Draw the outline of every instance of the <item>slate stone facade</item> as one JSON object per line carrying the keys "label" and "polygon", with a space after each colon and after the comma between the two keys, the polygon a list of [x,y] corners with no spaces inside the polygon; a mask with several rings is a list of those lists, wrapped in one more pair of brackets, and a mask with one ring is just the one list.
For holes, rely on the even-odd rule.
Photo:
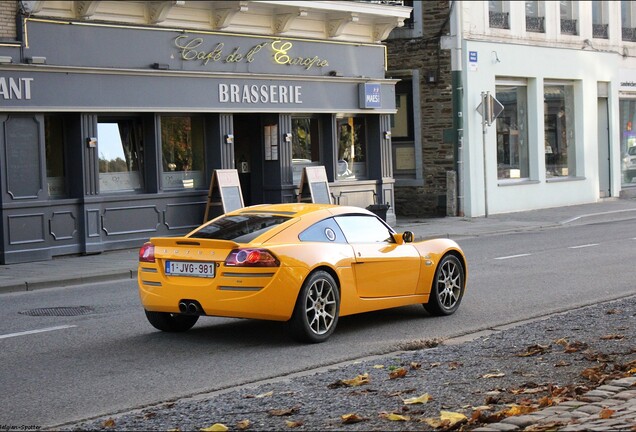
{"label": "slate stone facade", "polygon": [[[422,3],[422,17],[414,17],[414,20],[422,20],[423,36],[418,38],[390,39],[386,41],[388,48],[388,64],[390,70],[406,70],[419,69],[421,78],[420,85],[421,118],[414,120],[415,127],[421,127],[423,172],[423,186],[400,186],[396,184],[395,191],[395,206],[397,215],[411,217],[438,216],[447,216],[446,206],[447,196],[447,171],[455,170],[454,142],[444,140],[444,129],[452,130],[453,123],[451,58],[449,50],[440,49],[440,36],[449,34],[449,1],[428,1]],[[430,74],[434,74],[435,82],[431,83],[427,80]]]}

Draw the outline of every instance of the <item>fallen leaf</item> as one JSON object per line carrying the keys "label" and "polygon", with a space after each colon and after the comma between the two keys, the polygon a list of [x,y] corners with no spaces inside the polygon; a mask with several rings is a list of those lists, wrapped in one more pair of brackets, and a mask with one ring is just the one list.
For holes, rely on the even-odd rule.
{"label": "fallen leaf", "polygon": [[607,419],[613,416],[613,414],[617,411],[606,408],[599,412],[599,418],[603,419]]}
{"label": "fallen leaf", "polygon": [[521,357],[526,357],[541,354],[543,354],[550,351],[550,346],[548,345],[542,345],[536,344],[527,347],[525,352],[517,354],[515,355]]}
{"label": "fallen leaf", "polygon": [[115,427],[116,426],[115,422],[113,418],[110,418],[102,422],[102,427],[109,428]]}
{"label": "fallen leaf", "polygon": [[270,397],[274,394],[273,390],[268,392],[256,395],[246,395],[245,398],[261,398]]}
{"label": "fallen leaf", "polygon": [[505,373],[491,373],[483,375],[482,374],[481,378],[489,379],[490,378],[499,378],[505,376]]}
{"label": "fallen leaf", "polygon": [[567,423],[563,422],[553,421],[552,422],[536,424],[528,426],[524,428],[524,432],[545,432],[558,430],[561,427],[566,425]]}
{"label": "fallen leaf", "polygon": [[584,349],[587,349],[588,345],[585,343],[577,341],[570,343],[568,343],[565,347],[565,352],[567,353],[571,353],[578,352]]}
{"label": "fallen leaf", "polygon": [[400,368],[390,372],[389,377],[391,379],[402,378],[406,376],[408,371],[404,368]]}
{"label": "fallen leaf", "polygon": [[454,370],[463,365],[462,363],[458,362],[450,362],[448,366],[449,366],[449,370]]}
{"label": "fallen leaf", "polygon": [[145,412],[144,415],[144,419],[150,419],[156,417],[156,412]]}
{"label": "fallen leaf", "polygon": [[420,404],[424,404],[433,399],[432,398],[428,393],[426,393],[418,397],[409,398],[404,400],[403,401],[405,405]]}
{"label": "fallen leaf", "polygon": [[606,314],[610,315],[615,314],[620,314],[622,311],[618,309],[611,309],[607,311],[606,310]]}
{"label": "fallen leaf", "polygon": [[537,408],[531,406],[521,405],[514,405],[509,408],[510,409],[505,410],[505,415],[509,417],[512,416],[516,416],[528,414],[537,411]]}
{"label": "fallen leaf", "polygon": [[568,344],[568,343],[567,339],[563,338],[561,338],[559,339],[554,341],[554,343],[563,346],[567,346]]}
{"label": "fallen leaf", "polygon": [[244,430],[250,427],[251,423],[251,421],[247,419],[245,419],[236,423],[236,428],[240,430]]}
{"label": "fallen leaf", "polygon": [[299,410],[299,406],[298,405],[293,407],[284,409],[273,409],[268,411],[269,415],[274,416],[287,416],[295,413]]}
{"label": "fallen leaf", "polygon": [[360,422],[367,420],[366,419],[355,413],[349,413],[347,414],[341,415],[342,423],[345,424],[352,424]]}
{"label": "fallen leaf", "polygon": [[620,340],[624,339],[625,336],[621,334],[607,334],[609,335],[605,335],[600,338],[602,340]]}
{"label": "fallen leaf", "polygon": [[374,365],[373,368],[376,369],[382,369],[386,366],[379,364],[378,365]]}
{"label": "fallen leaf", "polygon": [[302,421],[294,421],[286,420],[285,422],[288,427],[290,428],[294,428],[299,427],[304,425],[304,422]]}
{"label": "fallen leaf", "polygon": [[566,361],[562,360],[560,361],[553,366],[558,367],[564,367],[569,366],[572,364]]}
{"label": "fallen leaf", "polygon": [[329,385],[328,388],[336,388],[345,386],[348,387],[359,386],[370,383],[369,377],[367,372],[354,378],[345,380],[340,380],[336,382]]}
{"label": "fallen leaf", "polygon": [[607,364],[602,364],[602,365],[586,369],[581,372],[581,376],[582,376],[593,382],[600,383],[603,379],[604,371]]}
{"label": "fallen leaf", "polygon": [[417,370],[421,368],[421,363],[415,362],[411,362],[410,364],[410,368],[413,370]]}
{"label": "fallen leaf", "polygon": [[205,432],[223,432],[228,431],[228,427],[221,423],[217,423],[205,428],[201,428],[200,431]]}
{"label": "fallen leaf", "polygon": [[380,413],[380,417],[384,418],[391,421],[409,421],[410,419],[409,417],[394,413],[390,413],[382,412],[384,413]]}
{"label": "fallen leaf", "polygon": [[540,408],[542,408],[552,406],[556,404],[555,400],[551,397],[547,396],[540,398],[537,402]]}
{"label": "fallen leaf", "polygon": [[455,412],[445,411],[440,411],[440,419],[445,422],[446,421],[450,422],[450,426],[453,426],[458,423],[461,422],[468,420],[468,418],[463,414]]}
{"label": "fallen leaf", "polygon": [[436,418],[425,418],[420,421],[427,423],[431,428],[432,428],[436,429],[448,426],[448,422],[444,422],[440,419]]}
{"label": "fallen leaf", "polygon": [[439,362],[433,362],[435,363],[431,363],[428,365],[432,368],[434,368],[439,366],[442,364]]}

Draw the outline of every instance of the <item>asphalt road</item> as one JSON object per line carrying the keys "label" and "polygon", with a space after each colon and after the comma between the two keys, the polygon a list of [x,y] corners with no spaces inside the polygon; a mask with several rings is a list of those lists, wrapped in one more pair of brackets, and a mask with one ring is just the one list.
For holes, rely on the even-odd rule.
{"label": "asphalt road", "polygon": [[[280,323],[214,318],[204,318],[186,334],[163,334],[149,327],[141,310],[133,281],[1,295],[0,307],[0,424],[51,426],[278,376],[399,349],[407,341],[452,337],[634,293],[632,254],[636,243],[636,219],[523,233],[460,240],[469,260],[469,285],[463,304],[454,316],[443,318],[429,318],[421,307],[409,307],[343,318],[329,342],[316,345],[300,345],[292,341]],[[89,306],[94,310],[86,315],[66,317],[43,317],[20,314],[31,309],[61,306]],[[30,330],[48,330],[40,333],[23,334]]]}

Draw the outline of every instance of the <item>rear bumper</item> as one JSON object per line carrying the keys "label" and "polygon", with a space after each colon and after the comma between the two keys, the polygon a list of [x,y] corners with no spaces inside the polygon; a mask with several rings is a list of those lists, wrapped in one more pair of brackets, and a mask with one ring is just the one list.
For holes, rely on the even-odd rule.
{"label": "rear bumper", "polygon": [[179,302],[184,299],[196,300],[200,303],[205,315],[215,316],[286,321],[291,317],[300,288],[307,274],[307,270],[303,268],[288,267],[248,269],[228,268],[221,264],[217,269],[217,275],[213,278],[200,278],[173,276],[165,276],[158,265],[149,263],[140,263],[138,271],[138,280],[140,300],[144,308],[149,311],[179,313]]}

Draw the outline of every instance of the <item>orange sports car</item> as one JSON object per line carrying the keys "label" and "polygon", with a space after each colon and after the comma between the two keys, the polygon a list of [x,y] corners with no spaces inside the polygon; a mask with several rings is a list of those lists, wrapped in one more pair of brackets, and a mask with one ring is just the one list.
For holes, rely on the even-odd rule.
{"label": "orange sports car", "polygon": [[297,340],[316,343],[326,341],[335,329],[340,316],[421,303],[430,314],[451,315],[459,306],[464,292],[467,274],[466,259],[458,245],[450,239],[436,239],[414,242],[412,232],[397,233],[379,217],[363,208],[333,205],[297,203],[250,206],[219,216],[182,237],[153,237],[140,249],[138,279],[140,299],[149,322],[157,329],[170,332],[186,331],[194,325],[201,315],[272,320],[288,322],[290,332]]}

